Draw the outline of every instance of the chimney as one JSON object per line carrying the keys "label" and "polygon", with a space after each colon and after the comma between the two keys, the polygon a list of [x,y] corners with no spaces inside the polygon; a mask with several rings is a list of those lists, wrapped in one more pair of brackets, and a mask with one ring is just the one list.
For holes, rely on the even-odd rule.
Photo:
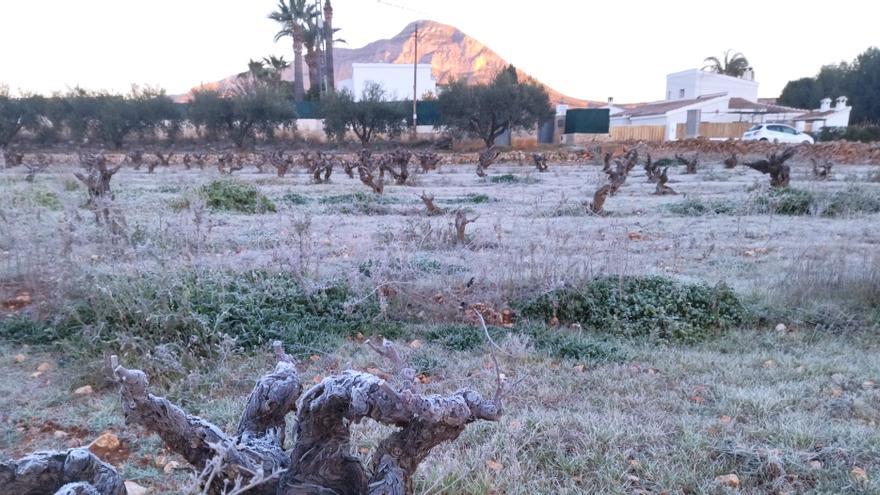
{"label": "chimney", "polygon": [[819,111],[829,111],[831,108],[832,99],[827,97],[820,100],[820,106]]}
{"label": "chimney", "polygon": [[742,79],[750,81],[754,81],[755,79],[755,75],[753,67],[749,67],[743,72]]}
{"label": "chimney", "polygon": [[847,107],[848,98],[845,96],[841,96],[836,99],[836,102],[835,109],[840,110],[845,110]]}

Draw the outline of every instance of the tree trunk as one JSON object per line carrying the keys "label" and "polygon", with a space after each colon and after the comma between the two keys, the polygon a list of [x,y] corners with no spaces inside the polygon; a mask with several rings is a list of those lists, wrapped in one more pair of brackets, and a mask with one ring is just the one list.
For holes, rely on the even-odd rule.
{"label": "tree trunk", "polygon": [[324,31],[326,51],[325,61],[326,65],[327,91],[335,91],[335,81],[333,48],[334,34],[332,25],[333,11],[330,0],[326,0],[324,8]]}
{"label": "tree trunk", "polygon": [[294,59],[293,63],[294,81],[294,102],[304,102],[305,96],[303,74],[303,39],[304,35],[301,27],[295,27],[293,34],[293,41]]}
{"label": "tree trunk", "polygon": [[[394,377],[387,380],[371,374],[351,370],[327,378],[309,389],[298,402],[295,444],[289,453],[283,450],[286,415],[295,410],[302,391],[294,361],[284,352],[279,341],[273,345],[277,361],[275,369],[259,379],[248,399],[235,436],[229,436],[213,424],[189,414],[167,400],[149,393],[147,376],[141,371],[119,366],[114,355],[109,364],[119,388],[126,424],[137,424],[159,435],[168,449],[184,457],[199,473],[197,485],[203,494],[214,495],[231,492],[258,495],[359,495],[366,494],[403,495],[412,494],[412,477],[418,466],[436,445],[456,439],[469,423],[479,420],[497,421],[501,415],[501,378],[496,365],[497,388],[493,399],[485,399],[477,392],[465,389],[446,396],[417,394],[415,372],[386,340],[378,347],[367,341],[370,347],[395,365]],[[19,460],[0,463],[0,485],[3,493],[19,495],[125,495],[122,477],[83,448],[63,453],[37,453]],[[370,473],[351,452],[350,427],[367,418],[399,429],[380,442],[370,462]]]}
{"label": "tree trunk", "polygon": [[84,447],[63,452],[37,452],[18,460],[0,462],[0,485],[3,493],[19,495],[45,495],[49,494],[64,495],[82,494],[115,495],[122,495],[126,493],[122,479],[112,466],[103,462]]}
{"label": "tree trunk", "polygon": [[319,64],[320,52],[315,47],[306,49],[305,61],[308,68],[308,73],[310,84],[309,93],[316,96],[320,94],[321,82],[320,84]]}

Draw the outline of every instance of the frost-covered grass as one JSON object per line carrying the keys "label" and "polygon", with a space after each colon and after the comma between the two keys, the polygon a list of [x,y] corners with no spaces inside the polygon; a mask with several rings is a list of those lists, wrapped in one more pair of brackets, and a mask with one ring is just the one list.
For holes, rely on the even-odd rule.
{"label": "frost-covered grass", "polygon": [[[877,330],[880,314],[879,214],[865,211],[789,216],[754,205],[766,193],[767,177],[750,170],[709,164],[695,176],[672,173],[670,185],[682,195],[657,197],[639,167],[607,205],[608,217],[591,216],[582,206],[605,179],[596,165],[553,165],[538,181],[480,180],[468,164],[418,176],[417,187],[389,185],[381,198],[337,170],[331,184],[313,185],[303,169],[281,179],[249,169],[233,176],[276,207],[245,213],[212,208],[202,192],[220,175],[214,170],[157,169],[155,174],[124,169],[113,179],[114,213],[125,220],[125,234],[113,237],[82,206],[86,193],[71,180],[71,165],[53,166],[29,185],[21,169],[0,170],[0,331],[0,458],[43,448],[82,444],[111,427],[135,448],[123,472],[160,493],[180,493],[191,479],[187,471],[168,476],[152,463],[162,444],[123,426],[118,400],[100,377],[101,352],[113,351],[168,375],[154,377],[158,391],[231,430],[252,383],[270,364],[260,342],[285,335],[300,358],[306,384],[343,363],[362,369],[382,365],[358,343],[359,335],[385,334],[407,349],[412,363],[430,379],[426,391],[453,391],[466,385],[490,392],[493,375],[484,341],[465,321],[461,306],[479,303],[498,310],[526,301],[556,301],[551,296],[613,276],[660,277],[681,283],[731,287],[749,312],[735,327],[685,343],[622,327],[627,319],[604,307],[608,328],[590,328],[594,319],[566,307],[556,327],[551,306],[516,318],[515,329],[493,330],[504,350],[500,366],[510,382],[519,380],[500,424],[472,424],[457,442],[437,449],[421,467],[416,493],[725,493],[712,482],[718,474],[737,473],[744,493],[872,493],[880,490],[880,399]],[[833,181],[809,181],[807,164],[795,163],[792,187],[846,206],[846,190],[875,198],[880,184],[865,180],[877,167],[839,166]],[[164,338],[195,330],[201,351],[159,347]],[[451,242],[455,210],[480,219],[467,227],[467,245]],[[632,297],[641,319],[660,314],[674,326],[676,316],[652,308],[657,300]],[[374,447],[381,429],[369,424],[358,427],[355,449]],[[531,166],[493,165],[490,176],[528,177]],[[428,218],[418,197],[424,190],[447,213]],[[91,397],[74,397],[71,390],[88,383],[97,389]],[[849,475],[854,466],[866,469],[870,481],[861,483]],[[52,371],[32,376],[41,361],[52,362]],[[15,299],[27,303],[10,318]]]}

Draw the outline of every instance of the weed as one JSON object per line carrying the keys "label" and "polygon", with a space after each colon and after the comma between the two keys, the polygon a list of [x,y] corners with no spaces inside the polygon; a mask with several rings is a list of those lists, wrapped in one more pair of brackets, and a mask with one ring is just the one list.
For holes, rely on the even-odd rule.
{"label": "weed", "polygon": [[288,192],[283,196],[283,200],[288,203],[295,205],[304,205],[310,203],[310,198],[304,195],[298,193],[292,192]]}
{"label": "weed", "polygon": [[815,201],[815,195],[809,191],[792,188],[782,188],[780,189],[772,189],[764,193],[757,196],[754,201],[760,212],[765,213],[774,213],[782,215],[804,215],[808,214],[812,211]]}
{"label": "weed", "polygon": [[189,209],[191,205],[189,198],[185,196],[181,196],[169,200],[168,204],[171,209],[176,212],[184,211]]}
{"label": "weed", "polygon": [[702,284],[686,284],[662,277],[604,277],[592,280],[582,287],[558,289],[520,305],[522,315],[546,322],[556,318],[562,322],[577,322],[585,328],[631,336],[644,335],[667,340],[686,341],[695,341],[703,339],[715,330],[726,329],[742,321],[745,316],[745,310],[736,295],[724,285],[713,287]]}
{"label": "weed", "polygon": [[724,200],[704,201],[697,197],[688,197],[680,202],[668,205],[669,212],[679,216],[687,216],[691,217],[696,216],[713,215],[731,215],[736,213],[738,207],[732,201]]}
{"label": "weed", "polygon": [[259,193],[255,186],[233,179],[225,179],[212,181],[201,189],[201,193],[204,197],[208,207],[216,210],[246,213],[250,214],[272,212],[276,211],[275,205],[267,198]]}

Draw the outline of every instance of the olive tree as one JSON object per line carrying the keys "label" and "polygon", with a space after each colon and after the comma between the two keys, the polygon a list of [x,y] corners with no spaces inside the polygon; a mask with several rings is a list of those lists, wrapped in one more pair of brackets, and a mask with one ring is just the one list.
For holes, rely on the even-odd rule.
{"label": "olive tree", "polygon": [[393,137],[398,136],[404,128],[406,121],[408,104],[404,101],[390,101],[384,88],[379,83],[367,83],[359,99],[355,99],[354,95],[349,91],[344,89],[340,91],[328,94],[321,103],[321,112],[324,119],[324,128],[327,135],[339,141],[343,140],[347,131],[351,130],[365,147],[376,135],[383,134]]}
{"label": "olive tree", "polygon": [[493,146],[496,139],[506,132],[534,128],[541,121],[551,116],[552,112],[548,94],[542,86],[532,81],[520,82],[516,70],[513,66],[510,66],[498,73],[491,83],[470,85],[462,79],[445,86],[437,99],[438,111],[441,117],[436,127],[445,128],[452,132],[464,134],[483,140],[487,148]]}

